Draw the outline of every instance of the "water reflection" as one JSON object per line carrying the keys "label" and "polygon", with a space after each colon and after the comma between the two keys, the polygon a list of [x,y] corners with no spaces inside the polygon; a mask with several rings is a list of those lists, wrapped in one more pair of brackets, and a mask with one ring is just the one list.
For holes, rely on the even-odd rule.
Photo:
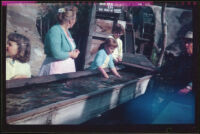
{"label": "water reflection", "polygon": [[[149,93],[149,91],[147,91],[144,95],[137,97],[137,98],[130,101],[119,106],[118,107],[103,114],[99,117],[97,117],[82,124],[83,125],[121,125],[142,124],[194,124],[195,118],[195,100],[193,92],[187,95],[180,95],[175,92],[171,92],[173,91],[167,88],[170,88],[168,87],[164,87],[169,90],[159,88],[161,89],[158,90],[154,89],[153,90],[159,91],[154,93]],[[150,84],[147,90],[152,86]]]}

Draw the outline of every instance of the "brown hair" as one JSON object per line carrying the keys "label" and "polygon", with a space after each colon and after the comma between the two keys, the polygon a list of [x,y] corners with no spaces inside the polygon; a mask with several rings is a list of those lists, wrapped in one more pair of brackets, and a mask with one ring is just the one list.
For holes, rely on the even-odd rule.
{"label": "brown hair", "polygon": [[57,17],[58,22],[61,24],[63,24],[65,22],[69,21],[74,18],[77,12],[78,12],[78,8],[74,6],[68,6],[63,8],[64,11],[62,12],[58,12]]}
{"label": "brown hair", "polygon": [[30,59],[31,49],[30,40],[26,37],[23,35],[16,33],[10,33],[8,36],[8,41],[13,41],[17,43],[18,47],[18,51],[16,55],[13,59],[18,60],[23,63],[28,62]]}
{"label": "brown hair", "polygon": [[112,31],[112,33],[117,33],[124,34],[125,33],[125,29],[124,28],[121,24],[118,23],[114,25]]}

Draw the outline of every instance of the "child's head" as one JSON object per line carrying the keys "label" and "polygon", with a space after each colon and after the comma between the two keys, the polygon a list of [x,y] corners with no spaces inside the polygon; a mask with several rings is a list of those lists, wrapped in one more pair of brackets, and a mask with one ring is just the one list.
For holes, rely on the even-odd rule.
{"label": "child's head", "polygon": [[109,39],[106,39],[104,43],[104,47],[107,53],[110,54],[114,52],[115,48],[119,47],[118,46],[116,40],[111,38],[107,38]]}
{"label": "child's head", "polygon": [[8,36],[8,41],[6,47],[6,51],[7,55],[15,60],[18,60],[23,63],[28,62],[30,59],[30,53],[31,49],[30,42],[28,38],[20,34],[16,33],[10,33]]}
{"label": "child's head", "polygon": [[118,39],[116,38],[118,38],[125,33],[125,30],[122,25],[117,23],[117,24],[114,25],[112,31],[114,38]]}

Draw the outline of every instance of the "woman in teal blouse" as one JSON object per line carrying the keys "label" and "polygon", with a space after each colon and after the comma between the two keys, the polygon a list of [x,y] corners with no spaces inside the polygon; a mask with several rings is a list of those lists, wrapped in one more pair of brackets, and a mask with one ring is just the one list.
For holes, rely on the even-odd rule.
{"label": "woman in teal blouse", "polygon": [[75,64],[74,59],[76,59],[78,56],[80,52],[77,48],[76,50],[76,45],[68,29],[73,27],[76,21],[76,18],[77,8],[73,6],[69,6],[67,7],[58,9],[58,13],[57,18],[59,23],[51,27],[47,33],[45,37],[44,46],[44,51],[46,55],[46,58],[43,63],[39,73],[39,76],[57,74],[67,73],[72,72],[76,72]]}

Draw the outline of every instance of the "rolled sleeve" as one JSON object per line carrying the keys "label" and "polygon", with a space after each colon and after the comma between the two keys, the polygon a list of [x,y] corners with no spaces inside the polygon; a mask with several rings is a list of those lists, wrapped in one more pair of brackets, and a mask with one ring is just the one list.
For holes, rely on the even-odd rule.
{"label": "rolled sleeve", "polygon": [[114,57],[110,56],[109,67],[110,69],[111,67],[111,69],[115,67],[114,65],[113,58]]}
{"label": "rolled sleeve", "polygon": [[103,57],[103,51],[99,51],[97,54],[95,61],[96,66],[99,67],[103,64],[103,59],[104,55]]}

